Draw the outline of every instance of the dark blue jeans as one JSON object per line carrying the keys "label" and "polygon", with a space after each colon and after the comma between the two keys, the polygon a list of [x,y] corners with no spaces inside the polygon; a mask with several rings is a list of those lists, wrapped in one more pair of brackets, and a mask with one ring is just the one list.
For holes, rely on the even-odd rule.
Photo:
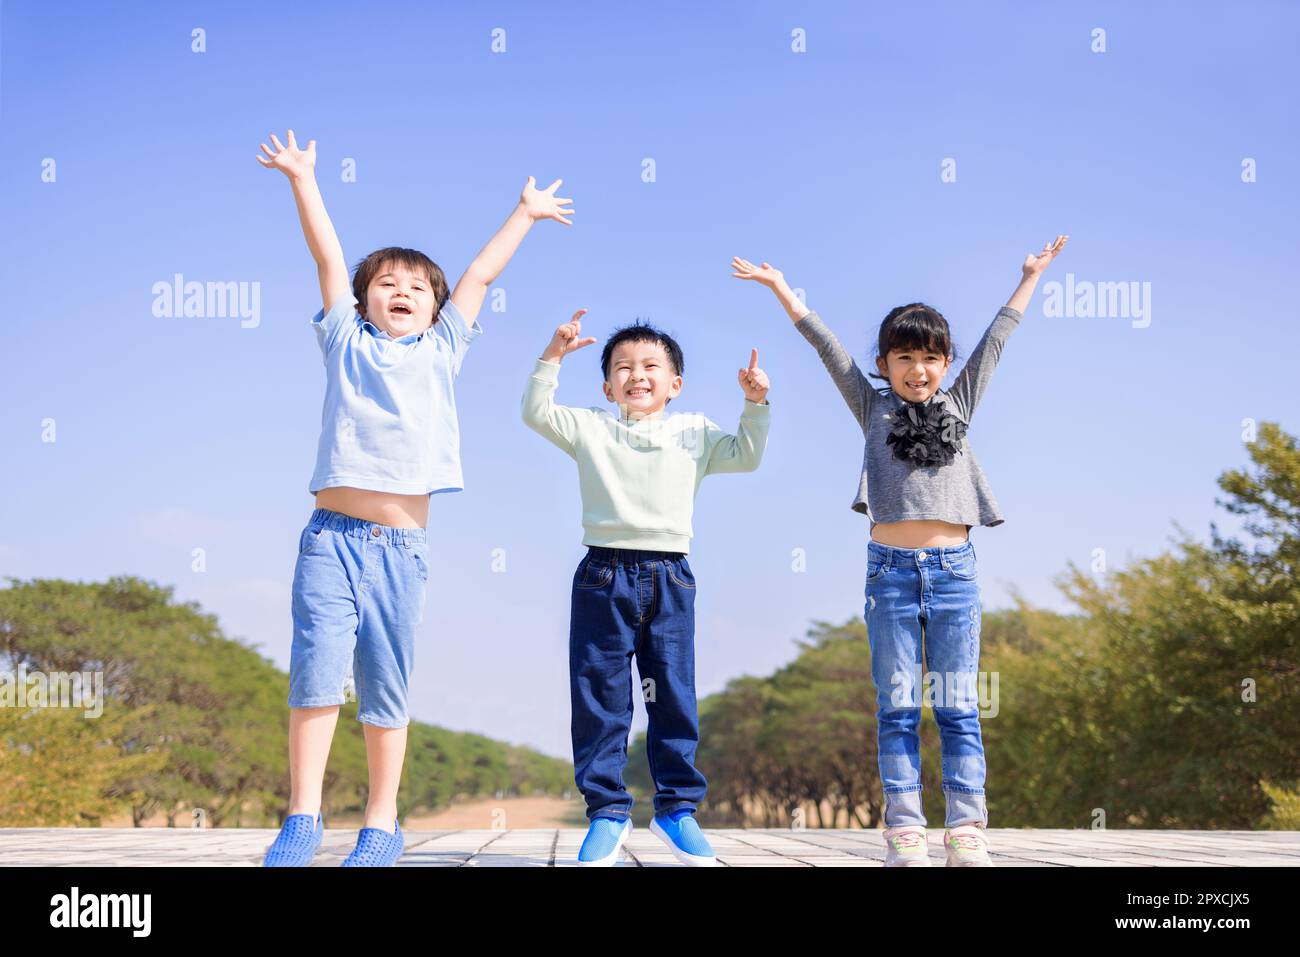
{"label": "dark blue jeans", "polygon": [[683,553],[591,547],[579,565],[573,581],[570,636],[571,726],[576,783],[587,803],[587,816],[629,817],[633,801],[622,778],[633,711],[631,660],[635,656],[648,718],[647,757],[655,788],[654,806],[657,814],[698,806],[706,793],[707,779],[693,766],[699,737],[694,675],[694,620],[695,580]]}

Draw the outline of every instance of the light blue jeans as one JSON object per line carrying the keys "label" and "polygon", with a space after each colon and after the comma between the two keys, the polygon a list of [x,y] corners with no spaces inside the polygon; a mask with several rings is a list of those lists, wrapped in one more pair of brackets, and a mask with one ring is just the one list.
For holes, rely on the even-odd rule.
{"label": "light blue jeans", "polygon": [[974,546],[970,539],[958,546],[917,549],[900,548],[869,541],[864,610],[871,652],[873,681],[876,687],[879,767],[884,792],[886,827],[928,823],[922,810],[919,727],[923,694],[932,705],[941,736],[941,780],[946,802],[945,828],[975,821],[987,826],[984,783],[986,768],[979,721],[978,694],[980,603]]}
{"label": "light blue jeans", "polygon": [[401,728],[409,723],[407,700],[416,629],[423,616],[428,576],[426,529],[392,527],[317,507],[301,534],[292,590],[293,641],[291,649],[289,707],[308,708],[344,704],[344,685],[350,668],[353,672],[360,722],[384,728]]}

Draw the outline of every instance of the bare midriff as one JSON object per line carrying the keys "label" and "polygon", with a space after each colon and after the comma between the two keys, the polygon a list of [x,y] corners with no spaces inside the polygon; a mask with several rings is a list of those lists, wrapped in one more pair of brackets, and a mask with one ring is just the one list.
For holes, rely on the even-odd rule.
{"label": "bare midriff", "polygon": [[427,524],[429,508],[429,495],[398,494],[341,486],[318,490],[315,496],[315,507],[337,512],[360,519],[400,528],[424,528]]}
{"label": "bare midriff", "polygon": [[928,548],[960,545],[967,541],[970,526],[951,523],[939,520],[909,520],[891,523],[877,523],[872,526],[870,534],[872,539],[883,544],[904,548]]}

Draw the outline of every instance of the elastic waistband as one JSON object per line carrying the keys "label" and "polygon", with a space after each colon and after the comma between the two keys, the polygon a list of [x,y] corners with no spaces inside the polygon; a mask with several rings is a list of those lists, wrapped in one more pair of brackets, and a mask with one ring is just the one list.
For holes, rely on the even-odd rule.
{"label": "elastic waistband", "polygon": [[613,548],[602,546],[588,546],[588,557],[613,562],[632,564],[654,561],[667,561],[680,559],[685,557],[685,553],[677,552],[635,549]]}
{"label": "elastic waistband", "polygon": [[394,544],[425,544],[427,540],[427,533],[425,528],[401,528],[358,518],[327,509],[315,508],[308,522],[309,527],[321,526],[349,535],[368,538],[383,539]]}
{"label": "elastic waistband", "polygon": [[974,553],[973,542],[969,539],[961,544],[954,546],[938,546],[923,548],[904,548],[884,544],[871,539],[869,543],[868,554],[891,566],[909,566],[932,565],[946,567],[947,561]]}

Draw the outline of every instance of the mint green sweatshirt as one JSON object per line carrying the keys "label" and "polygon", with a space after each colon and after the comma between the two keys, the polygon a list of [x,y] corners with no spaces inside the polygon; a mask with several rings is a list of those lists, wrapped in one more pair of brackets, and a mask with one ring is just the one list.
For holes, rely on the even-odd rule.
{"label": "mint green sweatshirt", "polygon": [[745,400],[737,435],[728,434],[702,414],[681,413],[627,422],[599,407],[581,408],[555,405],[552,397],[558,385],[559,363],[538,359],[522,399],[522,415],[525,423],[577,461],[583,507],[584,545],[687,553],[693,533],[691,522],[695,496],[702,478],[709,473],[755,471],[764,452],[770,421],[770,406]]}

